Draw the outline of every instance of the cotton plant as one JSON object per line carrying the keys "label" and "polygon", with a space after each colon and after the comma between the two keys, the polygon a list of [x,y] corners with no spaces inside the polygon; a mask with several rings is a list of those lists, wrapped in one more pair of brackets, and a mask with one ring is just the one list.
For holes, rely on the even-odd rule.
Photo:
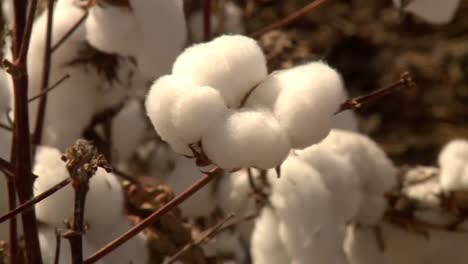
{"label": "cotton plant", "polygon": [[[117,236],[129,229],[131,225],[125,214],[124,207],[124,196],[122,188],[116,176],[111,173],[107,173],[103,168],[98,168],[95,175],[90,178],[90,188],[86,196],[85,212],[84,213],[85,221],[88,227],[84,236],[85,243],[92,248],[97,249],[103,246]],[[61,152],[53,147],[39,146],[36,151],[35,162],[33,171],[38,177],[34,184],[34,194],[35,196],[47,190],[59,182],[70,177],[66,165],[61,159]],[[74,194],[73,186],[69,185],[36,205],[36,215],[39,221],[48,227],[62,230],[66,229],[65,222],[70,220],[73,214]],[[137,236],[120,248],[103,259],[104,263],[115,263],[124,262],[145,263],[148,259],[148,254],[147,249],[142,237]]]}
{"label": "cotton plant", "polygon": [[[223,33],[230,34],[245,34],[245,29],[243,21],[243,12],[236,4],[231,1],[227,1],[221,4],[223,5],[217,10],[211,14],[211,32],[216,35]],[[198,43],[204,41],[203,17],[204,19],[203,9],[197,9],[190,15],[187,22],[189,30],[190,35],[192,42]]]}
{"label": "cotton plant", "polygon": [[128,6],[112,5],[103,1],[96,1],[99,3],[92,6],[89,11],[89,17],[86,22],[87,39],[91,45],[104,52],[109,53],[114,53],[135,58],[138,69],[145,77],[153,79],[169,72],[172,64],[175,58],[183,48],[185,44],[187,31],[185,23],[182,0],[169,1],[161,0],[129,0]]}
{"label": "cotton plant", "polygon": [[440,167],[441,173],[440,179],[441,183],[441,187],[447,192],[456,191],[468,191],[468,141],[463,139],[457,139],[451,141],[445,145],[438,157],[438,162]]}
{"label": "cotton plant", "polygon": [[164,76],[155,81],[147,96],[146,107],[148,115],[157,132],[176,152],[188,156],[201,152],[214,164],[226,170],[231,170],[247,167],[267,169],[279,166],[292,149],[302,149],[318,142],[325,138],[331,127],[333,114],[338,110],[344,92],[341,77],[336,71],[323,62],[313,62],[288,70],[267,74],[265,56],[255,40],[240,35],[225,35],[217,38],[210,42],[191,46],[178,56],[172,68],[172,74]]}
{"label": "cotton plant", "polygon": [[[407,1],[397,0],[393,0],[394,7],[400,8],[404,11],[415,15],[430,23],[435,24],[446,24],[452,21],[455,16],[461,1],[459,0],[448,0],[444,1],[432,0],[413,0]],[[405,2],[409,2],[405,4]]]}

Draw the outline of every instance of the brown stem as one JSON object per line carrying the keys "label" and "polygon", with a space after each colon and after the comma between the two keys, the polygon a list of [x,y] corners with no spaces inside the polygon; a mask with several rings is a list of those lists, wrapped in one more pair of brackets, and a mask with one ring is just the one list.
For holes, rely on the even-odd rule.
{"label": "brown stem", "polygon": [[218,167],[216,167],[212,169],[211,168],[210,172],[203,175],[195,182],[182,192],[156,211],[126,232],[102,248],[97,251],[92,255],[85,260],[84,263],[87,264],[95,263],[103,257],[114,250],[146,228],[148,227],[161,216],[170,211],[178,205],[190,197],[203,187],[213,180],[221,174],[223,170]]}
{"label": "brown stem", "polygon": [[25,203],[21,204],[19,207],[11,209],[11,211],[0,217],[0,223],[1,223],[9,219],[10,219],[20,213],[30,208],[34,205],[45,199],[66,186],[70,183],[70,179],[68,178],[64,180],[53,186],[47,190],[31,199]]}
{"label": "brown stem", "polygon": [[[9,222],[9,245],[10,263],[17,263],[18,252],[17,225],[16,217],[12,217]],[[14,185],[13,179],[8,179],[7,177],[7,183],[9,210],[13,210],[16,206],[16,189]]]}
{"label": "brown stem", "polygon": [[413,81],[411,75],[407,72],[403,72],[400,76],[399,80],[389,85],[388,87],[382,88],[372,92],[369,94],[349,99],[340,105],[340,109],[334,114],[337,114],[346,110],[356,109],[360,107],[364,104],[371,102],[395,92],[400,90],[404,88],[412,89],[416,87],[415,83]]}
{"label": "brown stem", "polygon": [[74,184],[75,189],[74,212],[73,222],[72,227],[72,231],[69,237],[68,237],[70,245],[72,258],[72,264],[83,264],[83,249],[82,234],[84,234],[84,214],[86,197],[89,187],[88,183],[89,179],[85,175],[86,179],[78,183]]}
{"label": "brown stem", "polygon": [[52,53],[56,51],[69,37],[73,34],[80,25],[84,22],[88,15],[88,12],[85,12],[83,15],[70,29],[57,43],[53,45],[51,49]]}
{"label": "brown stem", "polygon": [[5,160],[1,158],[0,159],[0,171],[1,171],[6,174],[7,178],[11,179],[14,176],[15,172],[15,168],[12,164]]}
{"label": "brown stem", "polygon": [[42,97],[50,92],[56,88],[66,80],[71,77],[69,76],[71,75],[67,74],[61,78],[55,83],[50,87],[45,90],[44,90],[38,94],[28,99],[28,103],[30,103]]}
{"label": "brown stem", "polygon": [[272,30],[285,26],[294,22],[310,12],[324,3],[328,1],[326,0],[316,0],[305,6],[299,10],[276,22],[273,23],[250,34],[250,36],[254,38],[258,38],[262,36],[264,34]]}
{"label": "brown stem", "polygon": [[[47,7],[47,18],[44,57],[42,73],[41,92],[45,92],[49,86],[50,73],[51,57],[51,46],[52,32],[53,22],[54,0],[48,0]],[[44,93],[40,98],[37,113],[36,125],[34,130],[32,142],[35,147],[41,144],[42,135],[45,117],[46,106],[47,102],[47,93]]]}
{"label": "brown stem", "polygon": [[[31,147],[29,126],[28,97],[27,52],[28,54],[30,36],[32,27],[37,0],[32,0],[29,7],[28,17],[26,19],[26,12],[28,5],[28,1],[24,0],[14,0],[14,14],[15,20],[14,27],[13,49],[14,71],[18,73],[13,75],[14,93],[14,114],[15,118],[14,127],[14,140],[13,144],[14,152],[13,158],[16,169],[15,180],[15,184],[20,203],[25,203],[33,197],[33,188],[34,178],[31,169]],[[22,213],[22,220],[25,242],[26,259],[28,263],[33,263],[42,264],[42,260],[38,236],[38,231],[35,212],[34,210],[28,210]]]}
{"label": "brown stem", "polygon": [[212,36],[211,27],[211,0],[203,0],[203,27],[204,37],[204,41],[208,41],[210,40]]}

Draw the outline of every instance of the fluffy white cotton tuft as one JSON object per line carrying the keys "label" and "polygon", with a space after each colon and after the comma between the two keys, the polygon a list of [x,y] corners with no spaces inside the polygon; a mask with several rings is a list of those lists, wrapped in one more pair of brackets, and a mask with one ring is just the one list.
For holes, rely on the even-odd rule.
{"label": "fluffy white cotton tuft", "polygon": [[[183,191],[191,184],[201,177],[202,174],[201,169],[208,171],[211,168],[201,168],[197,167],[194,160],[179,156],[176,160],[174,170],[164,178],[165,183],[177,194]],[[184,215],[193,218],[202,217],[207,216],[215,210],[215,199],[212,188],[208,185],[200,190],[189,199],[180,205],[180,207]]]}
{"label": "fluffy white cotton tuft", "polygon": [[138,67],[143,75],[149,78],[155,78],[169,73],[173,62],[185,45],[186,37],[187,32],[182,0],[167,1],[161,0],[131,0],[130,3],[137,21],[140,24],[141,36],[139,40],[141,45],[136,56]]}
{"label": "fluffy white cotton tuft", "polygon": [[362,196],[360,188],[360,183],[359,178],[354,169],[348,157],[340,156],[335,153],[326,146],[327,145],[318,144],[310,147],[298,152],[298,158],[302,159],[319,172],[327,188],[331,192],[331,197],[335,210],[336,219],[339,224],[345,224],[354,219],[361,205]]}
{"label": "fluffy white cotton tuft", "polygon": [[403,8],[404,11],[412,13],[428,22],[435,24],[446,24],[452,21],[460,4],[461,0],[448,0],[444,1],[434,0],[414,0],[402,7],[402,0],[393,0],[394,5],[398,8]]}
{"label": "fluffy white cotton tuft", "polygon": [[192,89],[175,102],[172,111],[172,119],[177,134],[186,144],[195,143],[201,140],[202,136],[215,124],[221,122],[221,119],[226,117],[228,110],[219,92],[211,87],[203,86]]}
{"label": "fluffy white cotton tuft", "polygon": [[278,232],[288,255],[292,258],[289,263],[309,263],[312,259],[318,263],[347,263],[342,248],[342,240],[333,210],[332,200],[330,194],[322,180],[321,175],[315,170],[303,161],[291,155],[282,165],[282,177],[276,181],[272,188],[271,202],[274,208],[279,221]]}
{"label": "fluffy white cotton tuft", "polygon": [[442,188],[446,191],[464,190],[468,190],[468,141],[461,139],[457,139],[451,141],[445,145],[439,155],[438,160],[441,172],[440,175],[440,183]]}
{"label": "fluffy white cotton tuft", "polygon": [[220,123],[213,127],[202,139],[202,144],[206,155],[217,165],[228,170],[245,167],[254,167],[264,169],[268,169],[278,166],[288,155],[290,148],[289,141],[275,118],[268,111],[251,111],[232,111],[228,117]]}
{"label": "fluffy white cotton tuft", "polygon": [[320,143],[323,147],[327,148],[348,159],[354,168],[355,175],[359,177],[359,184],[362,195],[363,203],[357,216],[357,221],[361,223],[371,224],[375,223],[381,218],[387,203],[385,197],[385,193],[391,190],[396,184],[397,169],[395,167],[378,145],[366,136],[351,132],[334,129],[325,140]]}
{"label": "fluffy white cotton tuft", "polygon": [[279,264],[290,263],[290,258],[287,253],[278,232],[279,226],[279,221],[273,210],[267,207],[264,207],[260,215],[255,221],[255,226],[252,234],[250,251],[253,263],[258,264]]}
{"label": "fluffy white cotton tuft", "polygon": [[118,162],[124,162],[128,160],[142,142],[145,135],[146,121],[142,107],[139,101],[135,99],[133,99],[126,102],[122,110],[112,121],[112,144],[113,148],[116,152]]}
{"label": "fluffy white cotton tuft", "polygon": [[[124,213],[123,205],[124,199],[122,189],[115,175],[106,172],[100,167],[90,181],[90,189],[87,194],[85,209],[85,218],[91,229],[98,230],[102,230],[113,227],[108,224],[113,222],[116,217],[121,217]],[[35,197],[61,181],[69,177],[69,174],[65,164],[61,159],[61,153],[56,149],[48,147],[38,147],[36,152],[35,163],[33,171],[38,177],[35,182],[34,188]],[[63,227],[63,220],[71,218],[73,212],[74,190],[70,184],[36,205],[36,214],[38,219],[48,224],[58,227]]]}
{"label": "fluffy white cotton tuft", "polygon": [[[192,83],[190,78],[185,78],[181,76],[167,75],[158,79],[152,86],[146,98],[146,108],[147,114],[156,130],[163,140],[169,143],[173,147],[175,151],[189,156],[191,153],[187,147],[183,148],[182,139],[178,136],[175,128],[173,124],[171,113],[175,102],[190,90],[199,88]],[[183,153],[178,151],[183,150]]]}
{"label": "fluffy white cotton tuft", "polygon": [[139,40],[140,40],[142,33],[139,25],[134,14],[129,8],[112,5],[103,4],[90,7],[88,17],[85,22],[88,42],[97,49],[107,53],[118,53],[118,54],[131,56],[136,54],[141,44]]}
{"label": "fluffy white cotton tuft", "polygon": [[195,45],[185,50],[176,60],[173,66],[172,73],[176,75],[190,75],[199,86],[209,86],[219,90],[228,107],[238,107],[244,97],[252,88],[263,80],[267,75],[266,60],[262,51],[255,40],[241,35],[226,35],[217,38],[210,42],[202,44]]}
{"label": "fluffy white cotton tuft", "polygon": [[314,62],[302,66],[296,67],[280,75],[286,75],[280,80],[288,80],[283,84],[288,86],[282,88],[275,105],[275,113],[282,127],[284,128],[291,140],[292,147],[301,149],[317,143],[327,136],[331,127],[333,114],[338,110],[343,93],[343,85],[341,77],[334,69],[322,62]]}

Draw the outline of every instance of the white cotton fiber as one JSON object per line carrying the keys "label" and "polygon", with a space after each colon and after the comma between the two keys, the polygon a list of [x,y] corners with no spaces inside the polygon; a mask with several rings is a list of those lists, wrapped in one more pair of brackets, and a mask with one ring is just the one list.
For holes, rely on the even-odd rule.
{"label": "white cotton fiber", "polygon": [[140,47],[136,55],[138,67],[143,75],[149,78],[156,78],[170,72],[171,66],[177,56],[181,51],[185,44],[187,31],[186,26],[182,0],[131,0],[130,4],[141,30]]}
{"label": "white cotton fiber", "polygon": [[294,70],[288,69],[286,70],[276,71],[267,76],[253,91],[249,96],[247,101],[245,105],[248,107],[262,107],[267,108],[273,110],[278,96],[283,88],[290,86],[295,83],[296,76]]}
{"label": "white cotton fiber", "polygon": [[207,257],[223,256],[224,255],[233,256],[232,262],[222,262],[225,263],[246,263],[247,259],[246,253],[239,237],[237,233],[230,232],[227,230],[220,233],[213,237],[210,241],[205,244],[202,244],[203,251]]}
{"label": "white cotton fiber", "polygon": [[202,86],[207,85],[219,90],[228,107],[238,107],[245,96],[252,88],[263,80],[267,75],[266,60],[262,51],[255,40],[241,35],[226,35],[217,38],[210,42],[202,44],[195,45],[185,50],[176,60],[173,66],[172,72],[176,75],[183,74],[191,76],[198,85]]}
{"label": "white cotton fiber", "polygon": [[271,198],[271,202],[274,208],[279,221],[279,225],[278,230],[280,239],[282,240],[287,252],[291,259],[290,263],[309,263],[312,261],[319,263],[347,263],[342,248],[342,239],[334,213],[333,204],[330,193],[324,183],[320,174],[305,162],[291,155],[282,165],[282,177],[273,185]]}
{"label": "white cotton fiber", "polygon": [[9,82],[11,82],[11,78],[8,73],[4,72],[6,71],[2,69],[0,69],[0,115],[4,115],[9,107],[11,107],[11,97],[9,89]]}
{"label": "white cotton fiber", "polygon": [[215,124],[221,122],[221,119],[226,118],[228,110],[221,96],[217,90],[207,86],[202,86],[191,90],[176,101],[172,109],[172,120],[177,134],[186,144],[195,143],[201,140],[202,136]]}
{"label": "white cotton fiber", "polygon": [[[90,188],[87,194],[85,209],[85,219],[88,224],[96,230],[103,230],[113,227],[108,223],[112,223],[113,219],[124,214],[123,204],[124,200],[122,189],[115,175],[106,172],[100,167],[90,181]],[[34,187],[34,195],[36,196],[47,190],[61,181],[69,177],[65,162],[61,161],[61,153],[56,149],[48,147],[38,147],[36,152],[35,163],[33,171],[38,177],[35,182]],[[38,219],[48,224],[58,227],[63,227],[63,221],[72,217],[74,205],[74,190],[70,184],[36,205],[36,214]]]}
{"label": "white cotton fiber", "polygon": [[[211,168],[200,168],[196,166],[194,159],[190,159],[180,156],[176,158],[174,170],[165,177],[163,178],[166,184],[173,190],[176,195],[183,191],[194,182],[202,176],[201,170],[207,171]],[[211,185],[209,185],[201,189],[190,198],[180,205],[180,207],[184,215],[192,218],[203,217],[207,216],[215,210],[215,199]]]}
{"label": "white cotton fiber", "polygon": [[291,140],[292,146],[294,148],[302,149],[318,142],[327,136],[330,130],[332,117],[339,107],[343,92],[343,83],[340,75],[333,69],[324,63],[320,62],[315,62],[294,68],[288,71],[288,86],[282,88],[275,105],[275,113],[281,125],[286,131]]}
{"label": "white cotton fiber", "polygon": [[319,144],[310,147],[298,152],[298,158],[302,159],[319,172],[327,188],[331,192],[331,197],[335,210],[336,219],[339,224],[345,224],[352,220],[357,214],[362,202],[364,203],[367,201],[362,201],[362,196],[360,188],[360,181],[348,157],[340,156],[335,153],[326,146]]}
{"label": "white cotton fiber", "polygon": [[[180,142],[181,138],[177,135],[176,130],[173,124],[171,113],[174,106],[174,103],[191,89],[197,89],[198,87],[193,84],[190,79],[182,76],[167,75],[158,79],[151,87],[146,99],[146,108],[147,114],[156,130],[162,139],[173,145],[172,142]],[[186,154],[185,152],[180,154]]]}
{"label": "white cotton fiber", "polygon": [[134,14],[130,8],[123,7],[105,4],[100,5],[95,5],[90,8],[89,11],[88,17],[85,22],[88,42],[97,49],[107,53],[115,53],[123,55],[132,56],[136,54],[141,44],[140,40],[142,33],[139,25]]}
{"label": "white cotton fiber", "polygon": [[264,207],[259,217],[255,221],[255,226],[252,234],[250,251],[252,258],[252,262],[256,264],[279,264],[290,263],[290,258],[287,254],[285,247],[278,233],[279,225],[279,221],[274,211],[268,207]]}
{"label": "white cotton fiber", "polygon": [[289,141],[275,118],[267,111],[260,111],[249,110],[245,111],[232,111],[228,117],[220,123],[215,126],[203,137],[202,141],[203,149],[210,160],[220,167],[228,170],[245,167],[254,167],[264,169],[274,168],[280,164],[288,155],[290,148]]}
{"label": "white cotton fiber", "polygon": [[376,231],[373,227],[359,227],[354,225],[350,225],[346,230],[346,236],[344,244],[344,249],[348,258],[349,264],[391,264],[384,261],[384,252],[379,246],[377,238]]}
{"label": "white cotton fiber", "polygon": [[[412,0],[405,6],[403,8],[404,11],[412,13],[430,23],[437,24],[446,24],[452,21],[460,4],[461,0],[447,0],[443,1],[437,0]],[[393,0],[394,5],[398,8],[402,7],[401,6],[401,0]]]}
{"label": "white cotton fiber", "polygon": [[453,140],[446,144],[440,153],[438,158],[438,162],[440,167],[440,183],[442,188],[446,191],[464,190],[468,190],[468,141],[463,139],[457,139]]}
{"label": "white cotton fiber", "polygon": [[145,135],[146,121],[141,103],[136,99],[132,99],[127,101],[121,111],[112,121],[112,146],[116,153],[117,158],[116,160],[120,162],[124,162],[128,160],[142,142]]}

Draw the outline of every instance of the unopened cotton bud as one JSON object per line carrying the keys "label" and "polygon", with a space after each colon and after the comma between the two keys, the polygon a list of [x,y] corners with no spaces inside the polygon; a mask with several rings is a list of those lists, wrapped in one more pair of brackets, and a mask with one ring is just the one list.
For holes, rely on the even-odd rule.
{"label": "unopened cotton bud", "polygon": [[[167,75],[158,79],[152,86],[147,96],[145,105],[146,107],[147,114],[156,130],[163,140],[164,140],[172,145],[178,153],[179,149],[179,143],[183,145],[180,138],[177,134],[176,130],[173,124],[171,113],[174,106],[174,103],[191,89],[198,89],[190,80],[192,79],[181,76]],[[191,154],[183,152],[182,154]]]}
{"label": "unopened cotton bud", "polygon": [[300,149],[305,148],[320,141],[327,136],[331,128],[331,122],[333,114],[337,111],[341,102],[343,91],[343,85],[341,77],[336,71],[324,63],[320,62],[314,62],[289,70],[288,74],[291,81],[288,86],[282,89],[275,104],[275,114],[278,118],[280,124],[286,131],[291,140],[292,147]]}
{"label": "unopened cotton bud", "polygon": [[176,101],[173,107],[172,112],[173,123],[177,134],[186,144],[198,142],[211,126],[221,121],[227,114],[228,110],[221,96],[217,90],[207,86],[202,86],[191,90]]}
{"label": "unopened cotton bud", "polygon": [[290,148],[290,144],[288,139],[272,114],[267,111],[261,111],[250,110],[246,111],[232,111],[227,118],[211,128],[202,139],[203,150],[209,159],[222,168],[229,170],[237,168],[248,167],[254,167],[264,169],[268,169],[278,166],[288,155]]}
{"label": "unopened cotton bud", "polygon": [[255,226],[252,234],[250,251],[253,263],[258,264],[282,264],[290,262],[290,258],[287,254],[286,250],[278,233],[279,225],[279,221],[273,210],[267,207],[264,207],[259,217],[255,221]]}
{"label": "unopened cotton bud", "polygon": [[[445,24],[449,23],[453,19],[460,4],[461,0],[447,0],[443,1],[435,0],[412,0],[403,7],[404,11],[412,13],[428,22],[435,24]],[[398,8],[401,8],[402,4],[402,0],[393,0],[394,5]]]}
{"label": "unopened cotton bud", "polygon": [[90,44],[99,50],[108,53],[119,53],[117,54],[132,56],[138,51],[141,34],[139,25],[134,14],[130,8],[104,4],[102,5],[95,5],[90,8],[89,11],[88,17],[85,22],[87,34],[86,37]]}
{"label": "unopened cotton bud", "polygon": [[468,190],[468,140],[458,139],[457,140],[453,140],[446,144],[440,153],[438,158],[438,162],[441,170],[440,177],[440,183],[442,188],[446,191],[464,190]]}
{"label": "unopened cotton bud", "polygon": [[191,76],[198,85],[203,86],[209,86],[219,90],[228,107],[238,107],[246,94],[267,76],[266,60],[262,51],[255,40],[241,35],[226,35],[217,38],[210,42],[202,44],[195,45],[185,50],[176,60],[173,66],[172,73],[176,75],[182,74]]}

